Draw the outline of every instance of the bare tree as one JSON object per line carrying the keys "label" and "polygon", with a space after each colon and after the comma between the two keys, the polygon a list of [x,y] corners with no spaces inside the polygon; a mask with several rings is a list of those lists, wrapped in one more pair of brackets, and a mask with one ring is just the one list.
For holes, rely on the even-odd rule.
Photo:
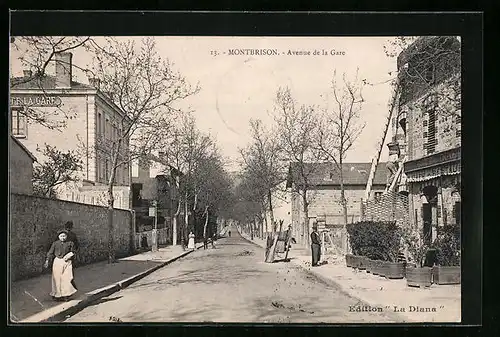
{"label": "bare tree", "polygon": [[[24,76],[11,78],[10,83],[10,89],[21,89],[28,84],[32,88],[40,90],[42,96],[47,96],[48,82],[48,70],[52,67],[56,60],[56,55],[66,52],[72,52],[80,50],[86,50],[90,49],[91,37],[68,37],[46,36],[20,36],[18,37],[11,37],[11,65],[13,56],[17,59],[24,70]],[[50,129],[61,131],[66,125],[68,120],[75,117],[75,112],[70,109],[59,107],[52,109],[43,109],[30,106],[25,106],[19,112],[29,122],[42,125]],[[73,64],[73,67],[88,72],[88,68]]]}
{"label": "bare tree", "polygon": [[45,148],[36,150],[46,159],[41,163],[37,162],[34,167],[33,174],[33,182],[34,194],[45,197],[54,198],[57,196],[57,187],[62,184],[77,180],[77,172],[82,169],[83,164],[78,155],[73,151],[63,152],[52,146],[45,144]]}
{"label": "bare tree", "polygon": [[352,147],[366,125],[360,122],[360,113],[364,100],[362,94],[362,84],[359,80],[357,71],[353,80],[349,80],[344,72],[342,76],[342,83],[338,83],[336,70],[334,72],[331,89],[333,100],[333,104],[329,104],[323,111],[321,125],[318,129],[317,146],[318,150],[324,155],[326,160],[332,161],[334,165],[334,169],[338,175],[340,186],[340,204],[342,205],[343,215],[344,229],[348,222],[347,205],[347,200],[345,194],[343,170],[344,161],[348,152]]}
{"label": "bare tree", "polygon": [[[248,175],[254,177],[255,183],[261,186],[255,186],[257,193],[263,193],[262,199],[265,203],[270,216],[270,222],[274,224],[273,197],[280,192],[279,188],[279,184],[285,181],[285,177],[284,170],[280,156],[280,147],[279,140],[271,130],[267,130],[263,125],[261,120],[251,120],[250,124],[252,143],[244,149],[239,149],[244,162],[244,166],[243,170],[248,172]],[[274,234],[274,227],[272,231]]]}
{"label": "bare tree", "polygon": [[[198,167],[204,160],[212,157],[216,151],[216,147],[212,138],[208,135],[203,133],[197,128],[195,118],[190,114],[184,114],[178,118],[177,124],[173,128],[169,136],[163,138],[160,142],[162,148],[166,149],[164,158],[162,164],[171,165],[183,173],[180,189],[183,196],[182,201],[184,205],[184,227],[181,228],[181,245],[185,247],[185,235],[186,227],[189,223],[189,213],[196,211],[198,206],[198,200],[201,189],[200,182],[196,175]],[[180,204],[177,212],[174,218],[174,245],[176,242],[176,226],[177,222],[176,217],[179,213],[180,209]]]}
{"label": "bare tree", "polygon": [[114,115],[114,120],[109,122],[112,126],[108,133],[97,138],[97,145],[100,154],[110,165],[107,172],[108,198],[109,262],[114,262],[113,224],[114,202],[113,190],[116,183],[116,173],[118,169],[129,165],[132,160],[140,159],[145,162],[149,161],[153,153],[161,149],[161,141],[172,129],[172,119],[180,110],[174,107],[175,103],[197,93],[200,88],[190,86],[184,77],[173,69],[172,65],[168,60],[164,60],[157,52],[155,46],[155,40],[151,38],[143,39],[138,47],[134,41],[128,40],[124,41],[110,38],[103,47],[93,41],[96,80],[100,90],[106,93],[114,93],[109,97],[122,113]]}
{"label": "bare tree", "polygon": [[277,127],[276,133],[279,139],[279,145],[282,150],[283,161],[290,162],[290,171],[293,179],[295,180],[292,193],[297,193],[301,199],[304,214],[302,235],[305,237],[305,242],[309,245],[309,206],[314,197],[313,188],[315,184],[313,180],[316,168],[316,163],[321,160],[321,154],[315,146],[318,129],[318,122],[315,109],[310,106],[298,105],[294,99],[289,88],[279,88],[276,95],[275,120]]}

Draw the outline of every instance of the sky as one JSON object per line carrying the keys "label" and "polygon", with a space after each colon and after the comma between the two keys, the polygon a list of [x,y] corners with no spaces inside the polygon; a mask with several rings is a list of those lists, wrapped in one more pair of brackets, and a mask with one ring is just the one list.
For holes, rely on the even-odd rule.
{"label": "sky", "polygon": [[[240,159],[239,149],[249,143],[249,122],[251,118],[262,120],[265,125],[270,125],[276,91],[281,86],[289,86],[295,99],[302,104],[324,104],[330,87],[334,70],[352,77],[359,67],[359,78],[378,85],[364,87],[363,94],[365,101],[360,116],[366,127],[347,155],[346,162],[370,162],[376,151],[388,112],[388,104],[392,93],[389,85],[383,82],[391,78],[389,73],[396,71],[396,60],[385,55],[383,46],[390,37],[155,37],[157,50],[161,56],[173,62],[175,70],[180,71],[192,85],[199,83],[201,90],[198,94],[189,98],[180,105],[193,109],[199,128],[216,136],[222,154],[230,160],[229,170],[235,170]],[[272,49],[278,51],[278,55],[229,55],[229,49]],[[74,50],[73,62],[83,67],[90,66],[91,58],[84,50]],[[11,56],[11,71],[14,76],[22,76],[22,69],[14,52]],[[89,83],[83,72],[74,69],[74,80],[84,83]],[[286,55],[290,51],[309,51],[311,55]],[[387,161],[388,151],[385,145],[380,161]],[[141,39],[138,37],[120,37],[120,39]],[[330,55],[333,49],[342,55]],[[312,55],[316,49],[321,55]],[[322,55],[323,49],[327,55]]]}

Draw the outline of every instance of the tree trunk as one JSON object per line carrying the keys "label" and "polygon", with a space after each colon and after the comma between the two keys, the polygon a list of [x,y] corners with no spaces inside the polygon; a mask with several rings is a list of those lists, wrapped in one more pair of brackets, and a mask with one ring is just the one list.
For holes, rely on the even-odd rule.
{"label": "tree trunk", "polygon": [[275,230],[275,224],[273,210],[272,200],[272,196],[271,191],[268,191],[268,203],[269,209],[270,219],[272,226],[272,233],[274,236]]}
{"label": "tree trunk", "polygon": [[185,198],[185,220],[181,230],[181,245],[184,250],[185,248],[185,233],[188,227],[189,223],[189,214],[188,199],[188,195],[186,191]]}
{"label": "tree trunk", "polygon": [[307,192],[305,189],[304,192],[302,196],[303,200],[303,204],[304,220],[303,225],[306,245],[309,249],[310,243],[310,239],[309,224],[308,209],[307,196]]}
{"label": "tree trunk", "polygon": [[348,222],[347,205],[347,204],[345,196],[345,190],[343,180],[343,163],[342,158],[341,156],[339,161],[340,167],[340,176],[341,198],[341,202],[343,210],[343,217],[344,223],[341,236],[342,241],[342,245],[341,249],[345,252],[347,251],[347,234],[346,227]]}
{"label": "tree trunk", "polygon": [[206,217],[203,231],[203,236],[204,240],[207,240],[207,229],[209,217],[208,206],[207,207],[206,205],[205,210]]}
{"label": "tree trunk", "polygon": [[267,238],[268,226],[267,214],[264,211],[264,218],[263,216],[265,225],[265,232],[263,227],[263,239],[266,239]]}
{"label": "tree trunk", "polygon": [[112,157],[113,157],[109,181],[108,182],[108,244],[108,263],[113,263],[117,260],[115,258],[114,235],[113,221],[114,211],[114,202],[113,189],[115,181],[116,167],[118,162],[118,158],[120,149],[121,140],[119,140],[115,149],[113,145]]}

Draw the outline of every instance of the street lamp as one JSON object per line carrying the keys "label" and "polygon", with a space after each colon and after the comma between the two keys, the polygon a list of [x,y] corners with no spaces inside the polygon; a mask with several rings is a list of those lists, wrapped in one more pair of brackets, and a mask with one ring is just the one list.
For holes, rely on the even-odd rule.
{"label": "street lamp", "polygon": [[157,218],[157,209],[158,204],[157,200],[153,200],[152,203],[152,207],[149,208],[149,216],[154,216],[154,227],[152,231],[152,251],[154,252],[158,251],[158,243]]}

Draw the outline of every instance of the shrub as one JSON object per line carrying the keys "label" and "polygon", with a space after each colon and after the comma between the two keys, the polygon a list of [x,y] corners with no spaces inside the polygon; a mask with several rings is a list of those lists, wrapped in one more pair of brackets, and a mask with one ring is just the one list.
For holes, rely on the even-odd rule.
{"label": "shrub", "polygon": [[428,237],[424,235],[419,231],[417,227],[412,225],[402,227],[401,232],[402,238],[406,247],[409,250],[411,262],[413,262],[419,267],[423,267],[428,249],[430,248],[427,242]]}
{"label": "shrub", "polygon": [[460,250],[461,246],[460,237],[460,226],[445,226],[439,228],[439,232],[437,237],[432,246],[436,249],[436,264],[442,266],[460,266]]}
{"label": "shrub", "polygon": [[365,256],[371,259],[376,259],[384,261],[396,262],[397,260],[400,247],[401,233],[398,227],[394,221],[389,222],[369,221],[362,221],[346,225],[349,237],[349,241],[352,248],[353,254]]}

